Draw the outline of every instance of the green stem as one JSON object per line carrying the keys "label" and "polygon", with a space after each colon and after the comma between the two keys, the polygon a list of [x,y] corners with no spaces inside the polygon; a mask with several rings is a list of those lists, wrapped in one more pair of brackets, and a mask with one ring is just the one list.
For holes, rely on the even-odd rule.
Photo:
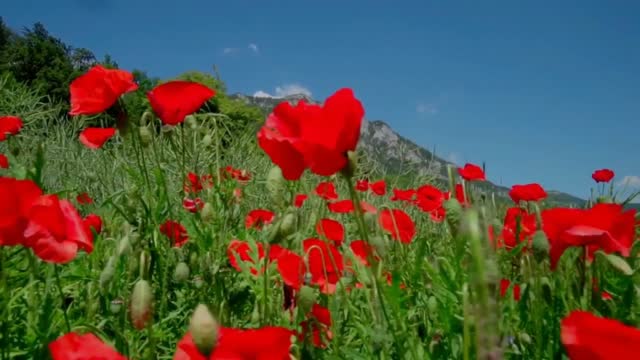
{"label": "green stem", "polygon": [[54,273],[56,284],[62,304],[63,315],[64,317],[67,333],[71,332],[71,328],[70,323],[68,317],[67,310],[64,304],[65,300],[59,274],[59,269],[58,265],[54,264]]}

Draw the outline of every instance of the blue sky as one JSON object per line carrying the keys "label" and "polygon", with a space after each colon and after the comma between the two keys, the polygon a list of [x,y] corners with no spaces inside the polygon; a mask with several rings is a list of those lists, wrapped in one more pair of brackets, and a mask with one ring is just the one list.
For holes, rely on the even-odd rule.
{"label": "blue sky", "polygon": [[586,197],[592,184],[591,171],[603,167],[613,168],[620,183],[626,175],[629,184],[640,185],[640,2],[628,1],[393,1],[364,0],[286,1],[230,0],[224,1],[112,0],[23,0],[6,3],[1,14],[12,28],[18,29],[40,20],[54,34],[73,46],[91,48],[100,58],[107,52],[125,69],[142,68],[152,76],[171,77],[188,70],[210,71],[216,63],[231,92],[280,94],[301,89],[322,100],[341,87],[352,87],[365,106],[367,119],[385,121],[403,135],[457,163],[486,161],[488,178],[507,186],[517,183],[540,182],[542,186]]}

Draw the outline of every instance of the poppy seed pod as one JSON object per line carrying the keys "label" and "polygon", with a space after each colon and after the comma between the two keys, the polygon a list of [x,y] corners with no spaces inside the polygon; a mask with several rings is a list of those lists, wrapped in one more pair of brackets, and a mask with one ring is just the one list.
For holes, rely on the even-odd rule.
{"label": "poppy seed pod", "polygon": [[193,342],[198,350],[203,356],[208,357],[216,345],[218,339],[219,327],[218,323],[208,309],[206,305],[200,303],[196,308],[191,318],[189,326],[189,331],[192,337]]}
{"label": "poppy seed pod", "polygon": [[130,311],[131,320],[134,327],[139,330],[144,329],[151,317],[153,297],[153,291],[148,281],[140,279],[135,285],[131,296]]}
{"label": "poppy seed pod", "polygon": [[123,304],[123,300],[118,298],[119,299],[115,299],[110,302],[110,312],[113,314],[117,314],[119,313],[121,309]]}

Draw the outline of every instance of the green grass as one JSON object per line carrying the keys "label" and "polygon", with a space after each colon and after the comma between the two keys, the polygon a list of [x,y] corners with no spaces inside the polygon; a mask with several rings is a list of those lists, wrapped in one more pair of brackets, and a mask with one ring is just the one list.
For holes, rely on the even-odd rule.
{"label": "green grass", "polygon": [[[47,359],[47,344],[66,332],[65,313],[73,331],[94,333],[132,359],[172,359],[178,341],[186,332],[191,314],[199,303],[207,304],[222,325],[249,328],[271,325],[297,328],[283,308],[283,291],[275,265],[258,278],[233,269],[227,260],[227,245],[233,238],[264,244],[277,239],[281,245],[298,250],[302,240],[315,236],[314,223],[323,216],[341,220],[347,230],[347,242],[362,237],[355,216],[329,214],[323,201],[312,194],[302,210],[290,206],[293,194],[311,193],[321,178],[306,174],[300,182],[286,183],[281,193],[274,194],[265,182],[272,165],[256,144],[253,127],[230,138],[223,121],[199,114],[196,121],[156,134],[147,148],[140,145],[134,118],[128,134],[110,141],[101,151],[86,150],[76,139],[84,120],[54,117],[58,110],[42,101],[35,93],[13,87],[9,98],[0,96],[0,112],[24,115],[26,125],[21,134],[0,145],[0,152],[10,154],[11,169],[0,174],[24,178],[38,169],[38,151],[43,151],[42,186],[45,191],[71,199],[83,191],[91,195],[95,204],[79,207],[84,216],[93,211],[104,218],[105,230],[96,239],[92,254],[80,253],[72,263],[56,266],[60,274],[62,297],[57,288],[54,266],[38,260],[30,250],[19,247],[2,248],[3,314],[2,352],[16,359]],[[638,274],[625,275],[600,256],[590,268],[582,269],[578,250],[566,252],[557,270],[551,273],[546,253],[493,251],[488,245],[487,226],[502,224],[503,207],[495,208],[489,197],[484,201],[475,198],[472,210],[450,210],[448,222],[436,223],[413,207],[405,209],[417,223],[417,236],[405,246],[383,234],[374,217],[365,216],[365,229],[382,257],[378,274],[359,267],[355,278],[345,277],[334,295],[315,294],[319,303],[331,309],[333,338],[326,349],[316,349],[307,342],[295,342],[292,352],[296,358],[357,359],[474,359],[478,358],[557,359],[565,356],[559,333],[560,320],[572,310],[584,309],[639,326]],[[234,203],[232,192],[238,185],[230,179],[201,195],[213,208],[213,219],[203,219],[182,209],[182,182],[186,172],[209,173],[228,165],[249,171],[253,178],[245,187],[241,202]],[[132,326],[128,310],[134,285],[140,278],[141,257],[151,259],[147,277],[153,290],[153,314],[150,329],[137,330]],[[157,229],[168,218],[186,225],[190,238],[183,248],[175,248]],[[245,230],[245,214],[259,207],[276,211],[276,222],[265,231]],[[522,300],[499,296],[499,280],[506,277],[522,286]],[[297,219],[294,233],[281,239],[273,233],[286,213]],[[584,281],[591,276],[599,278],[599,287],[613,294],[613,300],[605,301]],[[404,174],[400,178],[387,175],[387,182],[416,187],[425,183]],[[364,199],[379,208],[402,206],[385,198],[367,194]],[[341,199],[350,197],[345,178],[334,177]],[[179,263],[185,263],[189,269],[188,279],[175,279],[174,272]],[[628,261],[632,269],[639,268],[637,245]],[[356,176],[376,173],[363,161]],[[386,271],[393,273],[392,286],[383,281]],[[357,279],[365,287],[345,291]],[[9,83],[0,81],[5,93]],[[208,134],[212,143],[203,141]]]}

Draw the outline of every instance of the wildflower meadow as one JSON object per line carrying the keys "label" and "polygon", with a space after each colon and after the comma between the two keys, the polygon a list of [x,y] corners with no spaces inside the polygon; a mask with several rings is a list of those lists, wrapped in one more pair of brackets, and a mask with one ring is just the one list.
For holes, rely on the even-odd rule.
{"label": "wildflower meadow", "polygon": [[75,76],[68,87],[69,105],[62,116],[35,95],[0,78],[3,89],[2,109],[14,109],[0,115],[0,359],[172,359],[176,360],[397,359],[634,359],[640,357],[640,216],[613,190],[614,169],[593,169],[593,197],[582,207],[547,205],[548,192],[536,182],[513,185],[506,200],[478,187],[490,176],[482,166],[469,163],[448,168],[448,181],[399,181],[397,175],[370,168],[358,146],[365,109],[356,89],[338,88],[320,104],[283,101],[254,124],[239,122],[240,104],[229,102],[223,89],[195,75],[144,85],[130,71],[96,64]]}

